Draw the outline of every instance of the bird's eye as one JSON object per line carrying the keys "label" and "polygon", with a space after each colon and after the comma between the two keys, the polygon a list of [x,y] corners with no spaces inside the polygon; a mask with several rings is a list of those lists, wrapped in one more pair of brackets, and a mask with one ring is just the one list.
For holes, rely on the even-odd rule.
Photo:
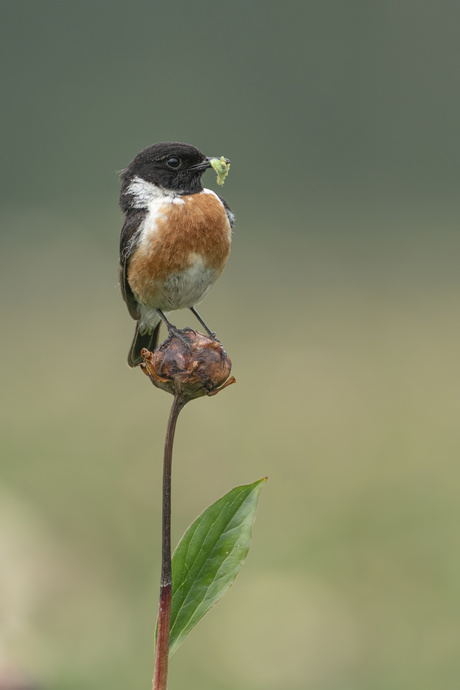
{"label": "bird's eye", "polygon": [[179,159],[175,157],[170,157],[166,162],[167,166],[171,168],[176,169],[178,168],[180,164],[180,160]]}

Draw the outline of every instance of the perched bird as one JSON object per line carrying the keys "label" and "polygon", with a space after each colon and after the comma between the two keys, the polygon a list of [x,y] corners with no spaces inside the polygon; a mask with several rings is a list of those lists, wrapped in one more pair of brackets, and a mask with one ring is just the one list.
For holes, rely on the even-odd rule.
{"label": "perched bird", "polygon": [[177,331],[167,318],[168,312],[189,307],[209,334],[214,336],[194,308],[205,296],[223,271],[230,252],[231,233],[234,217],[224,199],[209,189],[203,188],[201,178],[206,169],[211,167],[211,157],[207,157],[192,145],[175,142],[165,142],[152,145],[141,151],[121,174],[120,208],[125,215],[120,241],[120,287],[130,314],[137,323],[133,342],[128,355],[128,365],[134,367],[142,362],[141,349],[146,348],[153,351],[157,344],[160,322],[164,321],[170,334]]}

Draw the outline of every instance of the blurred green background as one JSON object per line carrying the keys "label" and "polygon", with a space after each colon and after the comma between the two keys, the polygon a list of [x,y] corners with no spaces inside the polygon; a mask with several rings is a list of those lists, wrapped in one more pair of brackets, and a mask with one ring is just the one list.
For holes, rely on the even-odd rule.
{"label": "blurred green background", "polygon": [[[0,664],[39,680],[44,690],[149,689],[153,670],[153,640],[159,582],[161,457],[170,399],[124,363],[134,328],[116,284],[120,224],[117,174],[141,148],[160,140],[188,141],[210,155],[229,156],[233,168],[222,192],[237,216],[232,257],[223,276],[200,309],[230,353],[238,383],[216,398],[190,404],[180,418],[174,462],[174,543],[197,514],[233,486],[270,476],[263,491],[249,560],[230,594],[204,619],[171,662],[170,687],[192,690],[347,690],[456,689],[460,686],[459,295],[459,3],[440,0],[242,2],[5,0],[0,4],[2,125],[1,191],[2,425],[0,492]],[[190,324],[190,315],[179,313],[177,325]],[[208,173],[204,183],[216,190],[214,174]]]}

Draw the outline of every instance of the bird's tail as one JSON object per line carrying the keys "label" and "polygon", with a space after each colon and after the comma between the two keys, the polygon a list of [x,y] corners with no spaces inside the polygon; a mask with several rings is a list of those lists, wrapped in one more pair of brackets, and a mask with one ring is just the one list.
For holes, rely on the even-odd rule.
{"label": "bird's tail", "polygon": [[139,321],[136,325],[134,337],[128,356],[128,365],[133,368],[137,366],[143,362],[143,359],[141,355],[141,350],[145,348],[152,352],[153,352],[157,345],[159,332],[160,324],[157,324],[150,333],[141,334],[139,330]]}

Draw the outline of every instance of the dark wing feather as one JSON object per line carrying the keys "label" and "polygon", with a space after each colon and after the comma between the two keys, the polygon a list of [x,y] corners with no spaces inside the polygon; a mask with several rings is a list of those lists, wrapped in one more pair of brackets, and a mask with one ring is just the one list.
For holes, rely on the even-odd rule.
{"label": "dark wing feather", "polygon": [[229,221],[230,227],[233,228],[235,217],[233,213],[231,211],[229,206],[225,200],[224,198],[223,198],[219,195],[217,195],[220,200],[222,203],[226,211],[227,216]]}
{"label": "dark wing feather", "polygon": [[120,286],[123,298],[127,305],[129,312],[133,319],[139,320],[139,309],[137,301],[129,285],[127,278],[127,266],[131,255],[136,246],[141,224],[146,214],[146,210],[139,210],[128,213],[122,229],[120,239],[120,254],[119,277]]}
{"label": "dark wing feather", "polygon": [[152,352],[157,348],[160,323],[155,327],[151,333],[147,333],[142,336],[139,332],[139,324],[137,324],[132,344],[128,356],[128,365],[133,368],[142,363],[143,362],[143,358],[141,354],[142,349],[145,348],[151,352]]}

